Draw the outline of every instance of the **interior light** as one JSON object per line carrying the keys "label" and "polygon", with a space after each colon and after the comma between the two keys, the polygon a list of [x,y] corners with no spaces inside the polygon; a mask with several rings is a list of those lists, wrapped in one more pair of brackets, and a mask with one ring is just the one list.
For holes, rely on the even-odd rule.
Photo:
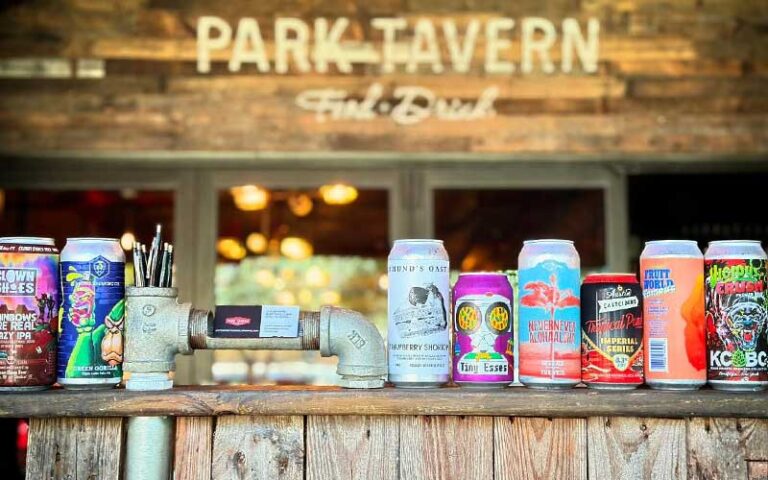
{"label": "interior light", "polygon": [[246,256],[247,252],[245,248],[239,240],[235,238],[228,237],[222,238],[217,241],[217,252],[223,257],[229,260],[241,260]]}
{"label": "interior light", "polygon": [[352,186],[340,183],[335,184],[324,185],[319,188],[319,192],[325,203],[332,205],[342,205],[352,203],[358,196],[358,192],[356,188]]}
{"label": "interior light", "polygon": [[388,288],[388,275],[386,274],[381,274],[378,279],[378,285],[381,290],[386,291]]}
{"label": "interior light", "polygon": [[310,257],[313,253],[313,247],[310,242],[303,238],[297,237],[285,237],[280,244],[280,251],[284,256],[294,260],[302,260]]}
{"label": "interior light", "polygon": [[266,236],[261,233],[255,232],[248,235],[246,239],[246,245],[248,249],[253,253],[257,254],[261,254],[265,252],[267,248],[268,242]]}
{"label": "interior light", "polygon": [[298,217],[304,217],[308,215],[313,209],[313,202],[311,198],[306,194],[295,194],[288,197],[287,202],[288,206],[292,213]]}
{"label": "interior light", "polygon": [[130,231],[125,231],[120,238],[120,244],[123,250],[127,251],[131,251],[136,240],[135,235]]}
{"label": "interior light", "polygon": [[340,303],[341,299],[339,292],[332,290],[327,290],[329,291],[322,292],[320,296],[320,300],[322,304],[327,305],[336,305]]}
{"label": "interior light", "polygon": [[305,276],[305,281],[308,286],[313,287],[327,287],[330,282],[330,278],[327,272],[323,271],[320,267],[315,265],[311,267],[306,271]]}
{"label": "interior light", "polygon": [[236,207],[241,210],[246,211],[255,211],[263,209],[266,207],[269,201],[270,195],[269,191],[261,187],[254,185],[243,185],[245,186],[232,187],[230,190]]}

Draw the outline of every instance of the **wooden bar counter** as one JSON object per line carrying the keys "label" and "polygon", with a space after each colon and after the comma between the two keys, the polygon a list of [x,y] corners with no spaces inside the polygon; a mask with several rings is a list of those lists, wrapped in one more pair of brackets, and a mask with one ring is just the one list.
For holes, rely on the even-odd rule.
{"label": "wooden bar counter", "polygon": [[418,390],[391,389],[358,391],[327,387],[179,387],[163,392],[134,392],[119,390],[81,392],[54,390],[38,393],[0,394],[0,417],[31,417],[27,478],[77,478],[116,479],[121,477],[126,416],[176,416],[174,475],[176,479],[433,479],[440,478],[463,479],[768,479],[768,393],[732,394],[705,389],[698,392],[662,392],[645,389],[629,392],[598,392],[580,388],[562,392],[533,391],[519,386],[494,392],[453,388]]}

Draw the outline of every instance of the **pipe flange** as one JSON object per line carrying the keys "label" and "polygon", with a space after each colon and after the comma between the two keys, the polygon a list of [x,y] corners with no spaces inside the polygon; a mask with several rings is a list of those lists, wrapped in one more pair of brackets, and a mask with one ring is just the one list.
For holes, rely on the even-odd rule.
{"label": "pipe flange", "polygon": [[368,377],[346,376],[342,376],[339,381],[339,385],[344,388],[355,389],[376,389],[383,388],[386,380],[382,377]]}

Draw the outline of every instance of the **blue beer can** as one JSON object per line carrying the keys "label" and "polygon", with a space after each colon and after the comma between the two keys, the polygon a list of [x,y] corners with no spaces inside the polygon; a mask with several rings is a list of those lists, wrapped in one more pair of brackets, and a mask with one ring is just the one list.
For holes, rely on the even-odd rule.
{"label": "blue beer can", "polygon": [[57,382],[66,388],[84,389],[110,388],[120,384],[122,377],[123,343],[123,331],[125,304],[125,256],[117,239],[93,238],[69,238],[61,253],[60,272],[60,282],[62,290],[62,302],[59,317],[60,331],[58,355]]}

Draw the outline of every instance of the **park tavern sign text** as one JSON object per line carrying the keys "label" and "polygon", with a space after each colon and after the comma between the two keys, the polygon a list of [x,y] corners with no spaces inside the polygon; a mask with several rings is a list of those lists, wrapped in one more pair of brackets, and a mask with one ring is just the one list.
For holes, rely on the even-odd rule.
{"label": "park tavern sign text", "polygon": [[[577,71],[588,74],[595,73],[598,69],[600,24],[596,18],[581,22],[566,17],[558,27],[550,20],[539,17],[526,17],[519,20],[503,17],[480,18],[463,21],[461,26],[451,17],[438,21],[426,18],[410,20],[394,17],[371,18],[370,30],[379,41],[355,41],[344,38],[351,23],[347,17],[317,18],[312,22],[292,17],[277,17],[272,26],[274,39],[265,39],[255,18],[241,18],[235,26],[216,16],[201,16],[197,25],[197,71],[204,74],[210,72],[212,54],[219,60],[223,51],[228,56],[227,65],[229,72],[239,72],[244,64],[252,64],[260,74],[353,74],[355,65],[373,66],[381,74],[468,74],[472,68],[491,80],[506,75],[569,73]],[[332,87],[307,90],[296,95],[296,106],[314,112],[318,121],[337,120],[370,120],[386,115],[400,125],[414,124],[430,118],[452,121],[466,121],[495,115],[493,104],[499,89],[491,83],[473,100],[441,98],[425,87],[401,85],[388,94],[380,83],[373,81],[363,99],[351,98],[347,91]],[[513,54],[520,62],[512,61]]]}

